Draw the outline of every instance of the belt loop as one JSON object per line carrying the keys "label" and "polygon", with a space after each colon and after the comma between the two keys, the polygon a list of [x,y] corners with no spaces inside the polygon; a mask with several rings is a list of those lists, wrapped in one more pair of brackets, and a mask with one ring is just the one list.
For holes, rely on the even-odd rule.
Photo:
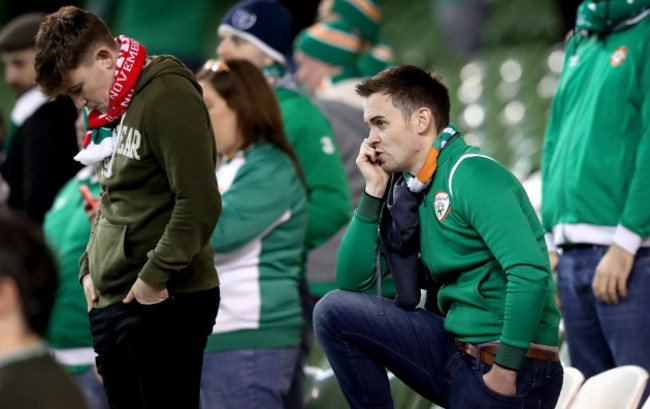
{"label": "belt loop", "polygon": [[547,351],[547,371],[546,378],[549,379],[551,378],[551,372],[552,358],[553,352],[551,351]]}
{"label": "belt loop", "polygon": [[477,355],[475,359],[475,367],[476,368],[473,368],[478,370],[480,366],[482,349],[482,345],[478,344],[477,346],[476,344],[477,351]]}

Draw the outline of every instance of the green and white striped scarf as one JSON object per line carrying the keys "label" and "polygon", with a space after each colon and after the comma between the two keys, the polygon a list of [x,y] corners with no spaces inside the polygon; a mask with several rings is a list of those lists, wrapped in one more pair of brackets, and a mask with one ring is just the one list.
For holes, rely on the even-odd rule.
{"label": "green and white striped scarf", "polygon": [[426,188],[431,182],[434,174],[437,168],[437,161],[440,151],[445,147],[452,137],[459,133],[455,126],[449,124],[435,139],[430,149],[423,165],[419,172],[414,176],[406,172],[403,173],[404,179],[410,191],[414,193],[420,192]]}
{"label": "green and white striped scarf", "polygon": [[620,0],[598,1],[589,0],[584,2],[579,6],[575,29],[584,30],[590,33],[605,34],[621,30],[633,25],[638,22],[650,13],[650,0]]}

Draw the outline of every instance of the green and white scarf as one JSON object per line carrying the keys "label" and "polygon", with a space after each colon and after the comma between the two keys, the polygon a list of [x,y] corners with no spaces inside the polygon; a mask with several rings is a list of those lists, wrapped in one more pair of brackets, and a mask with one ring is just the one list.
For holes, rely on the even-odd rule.
{"label": "green and white scarf", "polygon": [[592,0],[584,1],[579,7],[576,23],[576,29],[580,30],[584,30],[590,33],[605,34],[621,30],[633,25],[638,22],[650,13],[650,0],[613,0],[596,2]]}
{"label": "green and white scarf", "polygon": [[431,182],[434,174],[437,168],[437,161],[440,151],[447,145],[451,138],[459,133],[455,126],[449,124],[435,139],[429,151],[422,167],[415,177],[407,172],[402,173],[406,182],[409,190],[414,193],[420,192],[426,188]]}

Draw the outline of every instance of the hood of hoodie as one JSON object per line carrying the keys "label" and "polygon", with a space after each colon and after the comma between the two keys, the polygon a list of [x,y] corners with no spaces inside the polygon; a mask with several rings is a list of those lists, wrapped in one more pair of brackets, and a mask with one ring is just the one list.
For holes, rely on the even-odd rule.
{"label": "hood of hoodie", "polygon": [[174,57],[169,55],[162,55],[160,56],[152,56],[148,57],[147,61],[136,84],[134,95],[136,95],[152,81],[157,78],[162,76],[179,75],[189,80],[198,91],[202,94],[202,90],[200,86],[197,82],[194,75],[181,61]]}

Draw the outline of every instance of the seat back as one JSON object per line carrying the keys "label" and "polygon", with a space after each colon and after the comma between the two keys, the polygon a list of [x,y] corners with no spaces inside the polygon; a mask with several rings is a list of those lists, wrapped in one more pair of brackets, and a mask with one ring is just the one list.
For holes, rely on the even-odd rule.
{"label": "seat back", "polygon": [[645,402],[642,407],[641,409],[650,409],[650,396]]}
{"label": "seat back", "polygon": [[564,367],[564,376],[562,388],[555,409],[568,409],[573,401],[583,383],[585,378],[581,371],[573,367]]}
{"label": "seat back", "polygon": [[570,407],[570,409],[636,409],[639,403],[646,384],[648,380],[648,372],[644,369],[638,366],[632,365],[627,365],[611,369],[590,378],[583,384]]}

